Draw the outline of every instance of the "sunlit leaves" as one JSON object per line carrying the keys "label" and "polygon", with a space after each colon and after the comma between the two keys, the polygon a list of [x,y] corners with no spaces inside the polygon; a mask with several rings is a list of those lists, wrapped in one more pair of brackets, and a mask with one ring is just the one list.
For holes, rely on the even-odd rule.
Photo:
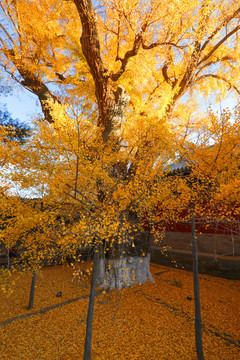
{"label": "sunlit leaves", "polygon": [[[132,245],[134,236],[145,228],[147,216],[153,229],[154,223],[178,220],[191,201],[213,193],[226,198],[229,194],[231,186],[236,189],[239,182],[234,177],[238,160],[238,139],[233,129],[239,127],[237,115],[233,126],[230,114],[224,113],[222,124],[213,113],[204,118],[198,108],[202,96],[214,93],[215,100],[220,100],[231,87],[235,93],[239,93],[239,48],[237,44],[239,1],[168,1],[158,2],[105,0],[93,3],[95,10],[84,24],[78,5],[85,3],[53,0],[49,1],[10,1],[4,0],[1,5],[3,24],[0,29],[1,63],[6,72],[37,96],[41,102],[46,122],[36,122],[31,139],[22,147],[3,140],[1,151],[2,166],[8,164],[11,171],[7,177],[23,189],[36,188],[44,206],[16,202],[15,213],[10,215],[8,239],[18,232],[24,235],[25,245],[30,249],[32,244],[36,257],[42,261],[50,246],[71,247],[104,243],[110,248],[120,244]],[[192,167],[190,179],[168,177],[169,166],[179,154]],[[119,89],[128,93],[128,104],[118,120],[119,131],[117,137],[113,124],[113,118],[117,117],[120,106],[117,98]],[[87,31],[88,25],[94,29],[90,35]],[[94,42],[84,44],[84,38]],[[232,194],[238,195],[235,189]]]}

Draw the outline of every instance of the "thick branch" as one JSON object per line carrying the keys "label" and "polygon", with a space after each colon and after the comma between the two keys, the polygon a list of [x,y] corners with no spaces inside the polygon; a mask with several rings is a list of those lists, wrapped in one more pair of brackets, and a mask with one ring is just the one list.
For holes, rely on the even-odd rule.
{"label": "thick branch", "polygon": [[19,73],[23,79],[20,84],[27,89],[32,91],[38,98],[41,104],[42,110],[44,114],[46,120],[50,123],[54,121],[51,114],[50,104],[56,103],[60,103],[56,96],[52,94],[48,88],[39,77],[38,77],[32,72],[26,66],[22,61],[17,58],[13,49],[9,50],[5,50],[4,53],[7,58],[14,64]]}
{"label": "thick branch", "polygon": [[101,93],[106,91],[106,69],[104,68],[100,52],[100,45],[98,33],[93,6],[91,0],[74,0],[77,9],[81,20],[82,26],[82,34],[80,40],[82,46],[82,50],[88,64],[96,86],[96,95],[99,101],[101,100]]}
{"label": "thick branch", "polygon": [[193,50],[184,75],[181,81],[180,80],[179,89],[177,93],[176,93],[174,97],[174,101],[182,95],[184,94],[185,90],[191,86],[194,83],[196,76],[195,72],[197,68],[200,55],[200,45],[199,41],[195,41],[194,49]]}
{"label": "thick branch", "polygon": [[116,60],[120,60],[121,62],[121,68],[117,73],[113,74],[111,74],[111,78],[113,81],[117,81],[126,69],[126,67],[131,57],[132,57],[136,56],[141,46],[145,50],[149,50],[158,46],[161,46],[168,45],[176,47],[183,50],[183,46],[179,46],[171,42],[155,42],[151,44],[148,45],[144,44],[142,36],[143,32],[142,30],[141,34],[138,34],[135,38],[132,49],[126,52],[123,58],[122,58],[117,55]]}
{"label": "thick branch", "polygon": [[176,84],[177,82],[176,78],[173,82],[170,78],[169,78],[167,73],[168,67],[167,63],[166,62],[162,68],[162,73],[165,81],[166,81],[173,89]]}
{"label": "thick branch", "polygon": [[95,94],[96,94],[99,112],[98,124],[106,133],[106,129],[111,128],[112,113],[114,108],[114,103],[115,101],[113,92],[109,83],[109,77],[107,74],[107,69],[104,68],[103,62],[101,56],[99,39],[95,15],[91,0],[73,0],[76,6],[79,14],[82,25],[82,34],[80,38],[83,54],[87,62],[95,84]]}
{"label": "thick branch", "polygon": [[50,123],[54,122],[54,120],[51,114],[50,103],[60,103],[60,102],[56,97],[56,96],[52,94],[48,88],[35,74],[31,73],[27,70],[25,70],[23,66],[16,67],[23,78],[24,80],[20,83],[25,87],[30,89],[38,98],[41,104],[42,110],[44,114],[46,120]]}
{"label": "thick branch", "polygon": [[116,61],[117,60],[120,60],[121,62],[121,66],[120,70],[116,73],[111,75],[111,79],[114,81],[117,81],[123,73],[125,70],[130,58],[136,56],[138,52],[142,42],[142,35],[137,35],[135,38],[132,49],[126,52],[124,56],[124,58],[117,57]]}
{"label": "thick branch", "polygon": [[[102,128],[104,141],[107,141],[112,134],[115,137],[119,137],[122,119],[124,112],[129,100],[129,97],[122,86],[118,86],[117,91],[113,91],[109,81],[110,77],[107,73],[107,69],[104,68],[103,62],[101,56],[100,45],[95,14],[91,0],[74,0],[76,6],[82,23],[82,34],[80,40],[83,53],[86,59],[95,83],[95,90],[98,104],[99,112],[98,126]],[[115,74],[115,81],[120,77],[126,66],[129,58],[134,55],[133,53],[138,51],[137,47],[139,47],[141,42],[139,38],[139,41],[136,41],[133,50],[127,53],[122,61],[122,69],[119,74]]]}

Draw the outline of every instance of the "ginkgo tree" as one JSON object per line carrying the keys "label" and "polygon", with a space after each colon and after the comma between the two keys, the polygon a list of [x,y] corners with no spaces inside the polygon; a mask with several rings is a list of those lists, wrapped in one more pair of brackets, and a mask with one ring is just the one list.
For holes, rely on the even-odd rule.
{"label": "ginkgo tree", "polygon": [[[146,2],[98,1],[93,3],[89,0],[63,1],[15,1],[3,0],[1,4],[1,66],[10,77],[37,96],[41,104],[45,120],[51,124],[64,115],[62,109],[67,104],[73,107],[80,106],[84,115],[92,126],[96,126],[101,135],[98,139],[102,144],[101,155],[91,144],[91,156],[96,160],[100,154],[106,163],[105,170],[110,181],[116,181],[116,173],[130,183],[141,170],[140,162],[145,158],[148,163],[149,168],[153,168],[160,155],[157,150],[153,156],[149,157],[149,153],[161,138],[168,146],[171,135],[171,120],[173,125],[180,126],[186,122],[189,109],[196,104],[198,96],[206,96],[215,91],[216,98],[224,96],[230,88],[239,95],[239,45],[238,38],[240,5],[239,1],[198,1]],[[101,175],[95,178],[97,186],[97,206],[101,207],[105,200],[110,201],[113,195],[104,182]],[[105,158],[110,145],[114,148],[112,160]],[[127,145],[130,150],[122,162],[121,154]]]}
{"label": "ginkgo tree", "polygon": [[[51,124],[64,117],[65,105],[81,108],[84,116],[101,135],[97,141],[103,145],[94,153],[94,144],[89,147],[94,164],[100,155],[105,162],[105,177],[95,172],[97,191],[95,202],[101,207],[104,202],[114,200],[113,193],[104,179],[114,183],[121,176],[123,184],[131,182],[136,186],[134,180],[141,171],[142,161],[146,161],[149,168],[153,169],[161,154],[157,149],[159,140],[169,146],[169,140],[173,134],[171,130],[171,124],[177,127],[186,122],[192,105],[196,108],[198,97],[207,96],[214,91],[216,98],[223,97],[230,88],[239,96],[239,44],[238,40],[240,5],[239,1],[165,1],[160,3],[156,1],[147,2],[99,1],[93,3],[89,0],[61,1],[15,1],[3,0],[1,4],[1,65],[5,72],[14,80],[37,96],[41,104],[45,120]],[[119,271],[113,271],[111,276],[116,277],[115,284],[119,283]],[[112,150],[110,158],[105,157],[110,146]],[[138,266],[139,272],[144,272],[144,267]],[[150,157],[151,152],[155,146],[156,152]],[[149,260],[149,249],[144,253]],[[118,256],[114,260],[117,269]],[[124,187],[118,190],[119,197]],[[124,225],[124,218],[118,222]],[[135,281],[143,282],[141,277]],[[102,272],[106,268],[103,262]],[[73,183],[67,184],[73,188]]]}
{"label": "ginkgo tree", "polygon": [[[99,281],[111,287],[124,287],[136,283],[143,283],[149,278],[150,246],[141,234],[143,228],[144,208],[149,201],[153,207],[153,186],[177,150],[174,140],[188,121],[190,112],[195,109],[195,119],[201,116],[198,106],[202,97],[214,94],[217,101],[230,91],[239,96],[239,30],[240,0],[164,1],[104,1],[78,0],[71,1],[53,0],[17,1],[3,0],[0,5],[2,22],[0,28],[0,64],[4,72],[17,83],[36,95],[41,105],[45,122],[41,123],[39,132],[21,149],[15,149],[14,156],[11,160],[17,170],[13,178],[22,182],[22,186],[42,186],[46,201],[64,204],[69,201],[79,205],[77,219],[71,223],[73,229],[60,229],[65,232],[62,242],[67,244],[70,235],[81,243],[84,239],[100,251],[99,270]],[[54,231],[59,229],[54,223]]]}

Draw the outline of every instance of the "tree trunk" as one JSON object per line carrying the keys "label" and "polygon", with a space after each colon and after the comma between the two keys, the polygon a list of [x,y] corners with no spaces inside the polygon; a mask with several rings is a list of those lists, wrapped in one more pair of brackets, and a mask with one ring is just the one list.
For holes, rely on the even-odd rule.
{"label": "tree trunk", "polygon": [[198,360],[204,360],[204,357],[202,343],[202,332],[201,317],[200,296],[199,282],[198,267],[198,258],[197,239],[196,234],[195,223],[194,204],[192,204],[192,219],[191,223],[192,231],[192,235],[193,257],[193,266],[194,288],[194,292],[195,314],[195,339],[197,356]]}
{"label": "tree trunk", "polygon": [[119,289],[131,287],[135,284],[139,284],[142,285],[149,280],[154,281],[150,271],[150,252],[151,250],[148,233],[139,233],[134,235],[134,242],[131,236],[125,244],[119,243],[117,238],[108,251],[104,251],[104,247],[109,249],[109,244],[103,244],[100,253],[100,258],[99,262],[97,283],[104,287],[110,288],[111,290],[115,288]]}
{"label": "tree trunk", "polygon": [[86,335],[85,339],[84,356],[83,360],[91,360],[91,350],[92,330],[92,326],[93,316],[94,304],[95,290],[97,279],[98,256],[98,250],[95,245],[93,264],[93,270],[92,274],[91,287],[89,301],[88,313],[87,318]]}
{"label": "tree trunk", "polygon": [[28,308],[29,310],[33,308],[34,300],[35,287],[36,281],[36,277],[37,275],[35,271],[33,271],[32,281],[31,285],[31,289],[30,293],[29,302]]}
{"label": "tree trunk", "polygon": [[149,279],[153,282],[155,282],[151,274],[150,269],[150,252],[145,256],[124,256],[118,259],[111,259],[101,258],[99,262],[99,266],[97,283],[103,287],[107,287],[112,290],[115,288],[120,289],[124,288],[131,287],[136,283],[142,285]]}

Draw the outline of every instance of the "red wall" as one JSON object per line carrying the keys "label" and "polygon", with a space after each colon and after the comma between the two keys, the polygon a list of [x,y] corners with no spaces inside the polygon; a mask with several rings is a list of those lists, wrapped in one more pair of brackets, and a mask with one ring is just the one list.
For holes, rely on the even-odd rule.
{"label": "red wall", "polygon": [[[205,204],[200,205],[203,209],[204,216],[199,216],[196,212],[195,216],[196,230],[198,233],[209,234],[232,234],[232,233],[240,235],[240,214],[236,215],[236,209],[234,204],[230,205],[225,209],[225,215],[221,209],[221,214],[218,209],[222,208],[220,204],[215,204],[215,208],[211,209],[210,207]],[[183,209],[178,217],[180,220],[176,221],[172,221],[155,223],[155,228],[159,230],[164,229],[169,232],[174,232],[191,233],[191,220],[190,209]],[[161,208],[159,207],[156,214],[159,214],[159,218],[161,218]],[[148,229],[148,221],[146,218],[146,226]]]}

